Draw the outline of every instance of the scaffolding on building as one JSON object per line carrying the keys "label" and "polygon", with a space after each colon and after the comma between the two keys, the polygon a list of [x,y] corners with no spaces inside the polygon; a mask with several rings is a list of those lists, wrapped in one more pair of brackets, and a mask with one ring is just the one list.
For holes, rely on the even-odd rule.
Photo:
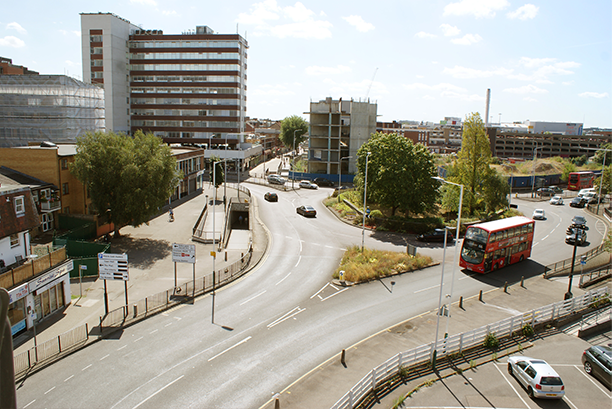
{"label": "scaffolding on building", "polygon": [[88,132],[105,131],[104,90],[96,85],[88,84],[64,75],[0,75],[0,147],[26,146],[30,143],[47,141],[55,143],[76,143],[77,138]]}

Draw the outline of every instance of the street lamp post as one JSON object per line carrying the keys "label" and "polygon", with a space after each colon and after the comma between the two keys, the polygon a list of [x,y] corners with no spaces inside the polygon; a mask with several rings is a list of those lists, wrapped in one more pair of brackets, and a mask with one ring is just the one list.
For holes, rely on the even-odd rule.
{"label": "street lamp post", "polygon": [[532,189],[531,196],[533,199],[534,195],[535,177],[535,168],[537,157],[537,150],[541,148],[542,147],[537,147],[533,149],[534,153],[534,162],[532,172]]}
{"label": "street lamp post", "polygon": [[442,264],[441,278],[439,296],[439,300],[437,312],[437,317],[436,330],[434,342],[434,346],[432,355],[431,360],[432,367],[435,371],[436,364],[437,352],[437,344],[439,332],[439,322],[441,313],[442,303],[442,298],[444,279],[444,271],[445,263],[444,263],[447,245],[447,230],[445,227],[444,238],[443,263]]}
{"label": "street lamp post", "polygon": [[352,156],[348,156],[346,157],[340,158],[339,165],[339,189],[341,186],[341,169],[342,163],[341,165],[341,160],[343,160],[347,159],[347,160],[352,158]]}
{"label": "street lamp post", "polygon": [[371,153],[372,152],[367,152],[366,157],[365,175],[364,182],[364,201],[362,229],[362,244],[361,249],[363,253],[364,248],[365,228],[366,206],[367,190],[367,186],[368,164],[368,160]]}
{"label": "street lamp post", "polygon": [[454,185],[460,187],[460,199],[459,203],[455,240],[455,250],[453,258],[453,267],[451,279],[451,288],[448,306],[446,311],[448,312],[446,324],[445,337],[448,335],[448,329],[452,297],[454,286],[454,280],[457,263],[457,255],[459,247],[460,224],[461,222],[462,204],[464,187],[463,185],[448,181],[442,178],[438,177],[433,178],[448,184]]}
{"label": "street lamp post", "polygon": [[296,129],[295,131],[294,129],[293,148],[292,167],[293,174],[292,177],[292,190],[294,189],[295,169],[295,157],[296,155],[295,148],[296,132],[301,131],[301,129]]}
{"label": "street lamp post", "polygon": [[573,251],[571,268],[569,277],[568,290],[563,298],[566,300],[573,298],[573,295],[571,291],[574,269],[577,247],[579,232],[580,230],[580,236],[584,235],[585,226],[576,224],[573,224],[569,227],[573,229],[574,239]]}

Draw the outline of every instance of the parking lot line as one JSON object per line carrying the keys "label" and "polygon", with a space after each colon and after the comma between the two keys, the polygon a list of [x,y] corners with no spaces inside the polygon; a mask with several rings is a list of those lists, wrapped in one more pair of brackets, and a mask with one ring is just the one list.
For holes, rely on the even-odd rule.
{"label": "parking lot line", "polygon": [[598,383],[594,381],[591,376],[590,376],[583,371],[581,366],[575,365],[573,365],[576,369],[592,383],[607,396],[607,397],[612,398],[612,396],[597,384]]}
{"label": "parking lot line", "polygon": [[504,379],[513,390],[515,393],[528,409],[532,409],[531,408],[510,382],[507,378],[503,371],[499,369],[499,365],[504,365],[502,364],[501,364],[494,365],[496,369],[497,369]]}
{"label": "parking lot line", "polygon": [[564,400],[571,404],[571,406],[575,409],[579,409],[568,399],[567,395],[564,395],[563,401]]}

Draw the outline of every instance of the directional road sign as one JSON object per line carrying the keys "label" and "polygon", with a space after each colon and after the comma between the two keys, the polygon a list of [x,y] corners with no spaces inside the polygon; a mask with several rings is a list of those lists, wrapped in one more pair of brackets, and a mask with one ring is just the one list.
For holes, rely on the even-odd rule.
{"label": "directional road sign", "polygon": [[172,252],[172,261],[176,262],[195,263],[196,258],[195,257],[195,244],[183,244],[173,243]]}
{"label": "directional road sign", "polygon": [[127,254],[98,253],[98,260],[99,278],[106,280],[119,280],[128,281],[129,279],[128,264],[128,258]]}

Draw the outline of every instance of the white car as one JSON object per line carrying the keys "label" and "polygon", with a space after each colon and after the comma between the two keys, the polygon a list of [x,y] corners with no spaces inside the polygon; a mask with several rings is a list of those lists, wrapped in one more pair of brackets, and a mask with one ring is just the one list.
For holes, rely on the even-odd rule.
{"label": "white car", "polygon": [[314,189],[318,189],[318,185],[306,180],[303,180],[299,182],[299,187],[301,188]]}
{"label": "white car", "polygon": [[513,356],[508,359],[508,370],[509,374],[514,376],[523,386],[531,398],[547,398],[562,399],[565,394],[564,384],[560,377],[552,367],[543,360],[530,358],[523,356]]}
{"label": "white car", "polygon": [[563,198],[560,196],[554,196],[554,197],[550,199],[550,204],[555,205],[563,205]]}
{"label": "white car", "polygon": [[537,220],[542,220],[546,219],[545,212],[543,209],[535,209],[532,215],[532,219]]}

